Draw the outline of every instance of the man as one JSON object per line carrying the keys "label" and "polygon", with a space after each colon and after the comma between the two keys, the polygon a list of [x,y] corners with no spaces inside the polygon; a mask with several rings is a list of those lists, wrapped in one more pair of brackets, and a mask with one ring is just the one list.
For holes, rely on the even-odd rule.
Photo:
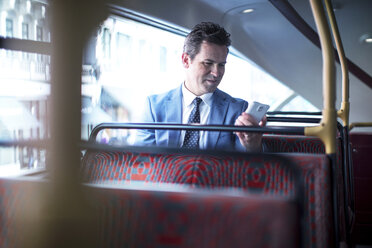
{"label": "man", "polygon": [[[242,99],[234,98],[217,88],[224,74],[228,48],[231,44],[230,34],[217,24],[209,22],[204,22],[195,26],[185,39],[182,57],[182,62],[185,69],[185,81],[177,88],[165,93],[148,97],[143,117],[145,122],[184,123],[194,123],[218,125],[261,126],[266,125],[266,116],[260,124],[250,115],[244,112],[249,104]],[[208,149],[222,149],[246,151],[261,151],[262,143],[262,135],[257,133],[246,133],[216,132],[165,130],[139,130],[136,139],[138,145],[151,145]]]}

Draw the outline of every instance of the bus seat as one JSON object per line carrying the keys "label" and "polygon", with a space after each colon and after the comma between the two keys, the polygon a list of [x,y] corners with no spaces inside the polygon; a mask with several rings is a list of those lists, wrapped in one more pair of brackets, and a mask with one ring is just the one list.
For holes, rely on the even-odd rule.
{"label": "bus seat", "polygon": [[[23,244],[28,243],[32,247],[32,242],[27,242],[26,238],[32,236],[27,230],[27,224],[34,223],[38,223],[37,218],[40,216],[36,215],[41,212],[41,208],[38,207],[37,203],[40,202],[40,198],[43,194],[39,194],[42,189],[40,184],[35,183],[31,185],[30,182],[23,182],[11,179],[0,178],[0,247],[4,248],[19,247],[23,247]],[[27,213],[36,213],[34,214],[26,217]]]}
{"label": "bus seat", "polygon": [[333,219],[331,177],[331,165],[328,157],[324,155],[288,153],[284,155],[287,156],[302,168],[305,182],[305,202],[307,203],[305,206],[305,219],[310,222],[305,227],[304,233],[309,235],[308,240],[309,244],[306,244],[305,247],[332,247],[333,241],[333,234],[335,230],[333,228]]}
{"label": "bus seat", "polygon": [[120,189],[115,190],[98,187],[99,191],[99,196],[103,203],[104,221],[101,232],[106,234],[101,247],[122,247],[127,245],[133,247],[247,247],[247,243],[251,247],[295,247],[298,243],[299,227],[296,222],[296,208],[292,205],[285,201],[273,198],[265,198],[250,196],[219,195],[215,193],[194,191],[188,192],[157,192],[145,190],[135,191]]}
{"label": "bus seat", "polygon": [[[195,191],[180,188],[175,190],[156,189],[156,187],[120,188],[105,187],[104,185],[84,185],[82,191],[98,220],[98,242],[95,247],[246,247],[248,243],[250,247],[299,247],[300,243],[301,231],[299,224],[299,212],[297,202],[271,197],[259,197],[247,194],[241,191],[233,194],[226,194],[226,192]],[[17,220],[17,216],[24,217],[24,213],[30,211],[29,204],[33,197],[38,194],[38,190],[47,188],[47,181],[43,183],[17,180],[0,179],[0,244],[2,248],[21,247],[20,244],[32,243],[31,236],[25,235],[22,221]],[[34,209],[35,219],[43,218],[41,209]],[[31,192],[32,197],[28,197]]]}
{"label": "bus seat", "polygon": [[325,147],[323,143],[319,138],[296,135],[274,135],[264,134],[263,137],[263,142],[266,146],[269,152],[291,152],[306,153],[325,154]]}
{"label": "bus seat", "polygon": [[[337,194],[339,210],[339,220],[341,240],[347,240],[347,233],[351,230],[347,230],[347,226],[351,226],[350,222],[353,218],[354,213],[351,210],[351,201],[350,197],[352,197],[350,185],[347,180],[349,177],[348,163],[345,164],[344,157],[343,142],[342,137],[338,129],[336,144],[336,170],[333,175],[337,181]],[[312,137],[296,135],[283,135],[265,134],[263,136],[263,140],[269,152],[282,153],[302,153],[321,154],[325,154],[325,147],[322,141],[316,137]],[[345,208],[345,201],[347,202],[347,206]],[[349,198],[350,199],[345,199],[345,195]]]}
{"label": "bus seat", "polygon": [[[84,181],[94,183],[109,182],[118,183],[128,181],[139,181],[151,183],[161,182],[166,183],[187,184],[193,187],[202,188],[210,188],[229,187],[242,188],[251,193],[269,195],[291,196],[294,190],[293,185],[293,180],[288,172],[273,154],[264,154],[245,157],[220,156],[203,154],[194,155],[137,153],[129,152],[91,152],[87,153],[84,159],[82,168]],[[305,220],[306,224],[305,237],[306,242],[309,246],[322,247],[329,247],[332,242],[332,229],[331,172],[329,158],[323,154],[282,153],[282,155],[294,162],[300,169],[305,179]]]}

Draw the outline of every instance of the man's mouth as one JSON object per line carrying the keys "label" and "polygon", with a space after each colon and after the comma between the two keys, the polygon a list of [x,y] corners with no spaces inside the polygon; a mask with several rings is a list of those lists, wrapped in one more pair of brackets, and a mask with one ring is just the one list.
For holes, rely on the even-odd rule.
{"label": "man's mouth", "polygon": [[206,79],[207,82],[214,84],[218,82],[217,79]]}

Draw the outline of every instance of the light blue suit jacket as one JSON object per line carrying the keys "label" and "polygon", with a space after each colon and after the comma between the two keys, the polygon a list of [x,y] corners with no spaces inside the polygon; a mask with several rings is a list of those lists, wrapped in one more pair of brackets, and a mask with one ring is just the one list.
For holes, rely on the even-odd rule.
{"label": "light blue suit jacket", "polygon": [[[147,99],[142,122],[148,122],[152,123],[157,122],[182,124],[182,85],[177,88],[162,94],[149,96]],[[240,114],[246,110],[248,103],[242,99],[234,98],[218,89],[212,94],[212,104],[209,117],[208,116],[207,124],[219,125],[233,125]],[[152,145],[172,147],[179,147],[181,130],[143,130],[137,130],[136,145]],[[206,149],[217,149],[245,151],[245,149],[240,143],[236,135],[231,132],[226,132],[210,131],[206,133]]]}

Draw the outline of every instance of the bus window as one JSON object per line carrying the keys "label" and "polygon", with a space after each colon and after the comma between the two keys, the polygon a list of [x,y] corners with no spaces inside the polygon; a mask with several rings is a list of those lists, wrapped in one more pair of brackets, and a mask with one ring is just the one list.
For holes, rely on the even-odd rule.
{"label": "bus window", "polygon": [[[0,49],[0,139],[20,141],[25,140],[35,140],[46,139],[48,136],[48,125],[46,121],[48,113],[48,98],[50,94],[50,56],[42,54],[38,54],[21,51],[16,51]],[[50,42],[49,27],[46,17],[46,11],[48,6],[46,1],[23,1],[4,1],[0,6],[1,17],[0,20],[0,36],[8,38],[46,42]],[[0,175],[5,176],[19,175],[21,173],[45,168],[45,150],[36,148],[24,147],[11,147],[9,148],[1,147],[0,152]]]}
{"label": "bus window", "polygon": [[[83,95],[83,120],[82,135],[83,139],[87,139],[93,127],[101,122],[140,122],[142,110],[147,96],[162,93],[179,86],[185,78],[181,60],[184,36],[174,32],[174,28],[168,25],[166,30],[117,16],[110,16],[97,31],[95,55],[100,74],[96,84],[96,88],[91,95]],[[295,93],[290,89],[269,75],[252,62],[245,58],[231,47],[229,56],[227,57],[226,72],[219,88],[231,95],[249,101],[257,101],[264,102],[270,105],[272,110],[278,110]],[[97,140],[105,143],[130,142],[132,131],[126,131],[120,134],[118,130],[107,130],[100,133]],[[298,95],[297,100],[303,103],[304,111],[312,111],[317,108],[308,103],[305,99]],[[286,109],[293,110],[294,105],[287,105]]]}

